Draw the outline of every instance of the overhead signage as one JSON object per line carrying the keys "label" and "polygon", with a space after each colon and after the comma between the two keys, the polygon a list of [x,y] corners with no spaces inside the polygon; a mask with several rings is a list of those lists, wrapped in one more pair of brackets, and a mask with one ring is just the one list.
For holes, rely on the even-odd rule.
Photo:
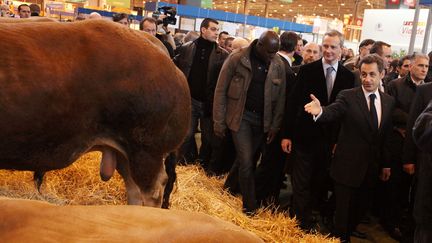
{"label": "overhead signage", "polygon": [[209,9],[213,8],[213,1],[211,0],[201,0],[201,7],[204,8],[209,8]]}
{"label": "overhead signage", "polygon": [[130,8],[130,0],[106,0],[107,4],[111,6],[111,7],[122,8]]}

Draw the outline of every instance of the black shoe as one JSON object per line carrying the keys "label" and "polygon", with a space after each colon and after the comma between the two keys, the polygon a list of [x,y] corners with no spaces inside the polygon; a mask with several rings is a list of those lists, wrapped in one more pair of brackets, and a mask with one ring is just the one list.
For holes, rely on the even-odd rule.
{"label": "black shoe", "polygon": [[254,217],[257,213],[257,209],[254,210],[246,209],[244,207],[243,212],[244,214],[249,217]]}
{"label": "black shoe", "polygon": [[323,217],[322,218],[322,222],[325,227],[331,232],[334,230],[334,224],[333,217],[331,216],[325,216]]}
{"label": "black shoe", "polygon": [[351,232],[351,236],[358,238],[364,239],[368,238],[367,237],[366,233],[361,232],[356,230],[356,231]]}
{"label": "black shoe", "polygon": [[400,242],[402,238],[402,234],[400,229],[397,227],[396,227],[391,230],[389,230],[389,234],[391,238],[395,239],[396,241]]}
{"label": "black shoe", "polygon": [[371,220],[369,216],[365,216],[360,220],[360,224],[370,224],[371,222]]}

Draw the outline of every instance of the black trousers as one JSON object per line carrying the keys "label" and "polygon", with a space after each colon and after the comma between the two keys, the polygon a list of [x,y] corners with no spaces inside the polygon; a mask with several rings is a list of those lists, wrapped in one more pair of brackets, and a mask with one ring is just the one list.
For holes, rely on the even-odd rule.
{"label": "black trousers", "polygon": [[234,145],[230,131],[227,131],[225,137],[221,138],[214,135],[212,128],[211,150],[212,149],[210,160],[207,168],[206,169],[207,174],[213,176],[215,175],[218,176],[229,172],[235,160],[236,154]]}
{"label": "black trousers", "polygon": [[324,206],[327,198],[327,193],[330,187],[329,175],[328,170],[331,157],[331,151],[329,143],[316,143],[308,145],[302,145],[293,143],[295,156],[293,163],[292,174],[293,199],[292,206],[293,211],[300,223],[300,227],[304,229],[310,229],[312,226],[312,209],[314,205]]}
{"label": "black trousers", "polygon": [[428,243],[432,242],[432,225],[420,224],[421,225],[417,225],[415,230],[414,241],[416,243]]}
{"label": "black trousers", "polygon": [[278,202],[279,194],[283,180],[285,172],[284,172],[286,161],[287,154],[282,151],[281,146],[281,138],[279,133],[270,144],[266,144],[266,153],[262,155],[261,161],[256,170],[256,190],[258,201],[264,203],[275,203],[277,206]]}
{"label": "black trousers", "polygon": [[368,187],[366,183],[364,183],[358,188],[352,187],[342,184],[335,182],[334,186],[336,202],[335,221],[335,234],[343,240],[349,240],[352,231],[354,231],[356,227],[359,223],[361,218],[365,213],[368,207],[368,201],[369,195],[371,188]]}

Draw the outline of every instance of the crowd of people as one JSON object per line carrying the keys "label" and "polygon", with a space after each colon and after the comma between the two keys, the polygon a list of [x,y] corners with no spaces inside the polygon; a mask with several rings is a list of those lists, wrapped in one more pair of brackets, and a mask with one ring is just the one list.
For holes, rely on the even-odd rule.
{"label": "crowd of people", "polygon": [[[179,150],[180,164],[196,163],[201,165],[209,176],[218,176],[228,173],[224,187],[232,193],[242,195],[244,214],[254,215],[260,207],[272,205],[279,209],[279,193],[288,177],[292,182],[292,197],[289,207],[289,214],[296,217],[301,228],[307,231],[316,230],[317,222],[325,225],[331,233],[340,238],[342,242],[349,242],[351,237],[367,238],[366,234],[357,230],[358,224],[370,222],[370,215],[376,217],[393,238],[405,242],[432,242],[432,183],[430,122],[424,121],[430,118],[432,90],[431,54],[414,53],[396,59],[392,58],[391,44],[379,40],[365,39],[359,45],[357,56],[351,49],[345,48],[343,35],[335,30],[327,32],[320,43],[307,42],[294,32],[288,31],[279,35],[273,31],[265,31],[258,39],[251,41],[245,38],[230,36],[228,32],[219,30],[219,22],[208,17],[202,21],[199,33],[193,32],[171,34],[165,26],[160,29],[158,20],[148,17],[140,21],[140,30],[157,37],[165,46],[173,61],[186,77],[190,89],[192,108],[190,130]],[[130,22],[128,14],[115,14],[112,21],[128,26]],[[30,7],[21,5],[17,12],[23,18],[30,16]],[[429,103],[421,124],[414,123]],[[88,19],[101,18],[99,14],[91,13]],[[201,135],[201,145],[197,146],[196,133]],[[2,16],[8,14],[2,7]]]}
{"label": "crowd of people", "polygon": [[[289,214],[296,217],[301,228],[307,231],[315,230],[319,221],[344,242],[349,242],[351,237],[367,238],[366,234],[357,230],[357,224],[370,222],[370,217],[378,218],[391,237],[404,242],[431,242],[430,179],[422,175],[421,161],[430,162],[430,158],[415,145],[412,134],[414,122],[429,102],[432,88],[429,66],[431,55],[416,53],[393,60],[391,45],[379,40],[366,39],[360,43],[358,52],[355,56],[344,50],[344,39],[342,34],[333,30],[325,34],[321,43],[306,43],[294,32],[283,32],[280,36],[272,31],[266,31],[257,39],[238,49],[231,49],[236,38],[230,38],[227,32],[219,32],[218,21],[206,18],[201,25],[199,37],[193,41],[179,45],[173,60],[187,78],[191,93],[192,107],[192,121],[189,133],[180,150],[184,163],[200,163],[210,176],[228,173],[224,186],[232,193],[242,195],[244,214],[253,215],[261,206],[278,205],[279,192],[289,174],[293,191]],[[197,148],[195,137],[199,126],[201,134],[201,147]],[[423,102],[417,101],[417,87],[424,89]]]}

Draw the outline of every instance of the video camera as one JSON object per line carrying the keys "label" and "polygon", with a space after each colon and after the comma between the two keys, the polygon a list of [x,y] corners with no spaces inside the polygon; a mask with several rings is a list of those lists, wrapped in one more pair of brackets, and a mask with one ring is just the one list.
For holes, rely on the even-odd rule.
{"label": "video camera", "polygon": [[158,7],[157,11],[153,12],[152,17],[156,19],[158,19],[160,15],[166,15],[166,17],[162,20],[162,24],[165,26],[169,25],[167,24],[174,25],[176,24],[176,20],[175,16],[177,12],[175,7],[168,6]]}

